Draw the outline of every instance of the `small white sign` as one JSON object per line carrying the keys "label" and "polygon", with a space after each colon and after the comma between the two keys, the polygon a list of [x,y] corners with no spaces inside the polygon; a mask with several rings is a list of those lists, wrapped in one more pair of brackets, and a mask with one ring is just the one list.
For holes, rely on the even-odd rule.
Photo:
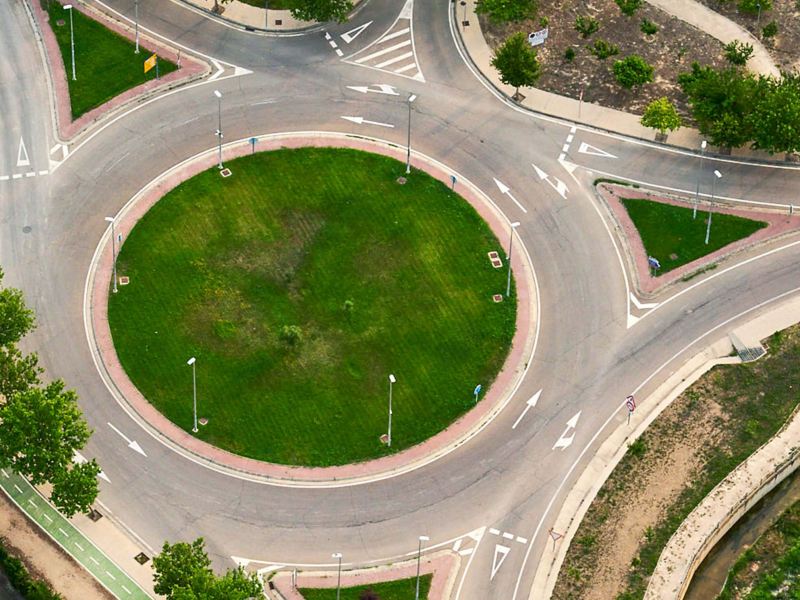
{"label": "small white sign", "polygon": [[549,27],[544,29],[536,32],[529,33],[528,38],[529,43],[533,46],[542,45],[548,37],[549,33]]}

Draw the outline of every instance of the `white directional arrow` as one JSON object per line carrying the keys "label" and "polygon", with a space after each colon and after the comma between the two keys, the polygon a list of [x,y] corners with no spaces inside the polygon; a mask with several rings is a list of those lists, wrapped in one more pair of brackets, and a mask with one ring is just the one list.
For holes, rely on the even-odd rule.
{"label": "white directional arrow", "polygon": [[365,124],[389,128],[394,128],[394,124],[390,124],[372,121],[362,118],[364,117],[343,116],[341,118],[352,122],[360,125]]}
{"label": "white directional arrow", "polygon": [[368,86],[345,86],[349,89],[366,94],[367,93],[376,93],[396,96],[400,96],[393,86],[386,84],[376,84],[379,89],[373,89]]}
{"label": "white directional arrow", "polygon": [[369,21],[339,36],[348,44],[350,43],[368,27],[374,21]]}
{"label": "white directional arrow", "polygon": [[532,163],[532,166],[540,179],[545,181],[564,199],[566,199],[566,193],[568,190],[566,184],[557,178],[554,177],[555,183],[552,182],[547,174],[536,165]]}
{"label": "white directional arrow", "polygon": [[24,143],[24,142],[21,136],[19,145],[17,167],[29,166],[30,164],[29,156]]}
{"label": "white directional arrow", "polygon": [[[83,464],[89,461],[83,456],[79,451],[74,451],[73,462],[77,464]],[[101,470],[97,476],[102,479],[109,483],[110,483],[110,480],[105,473]]]}
{"label": "white directional arrow", "polygon": [[[566,428],[558,440],[557,440],[552,449],[561,448],[562,450],[570,446],[573,442],[575,435],[575,430],[582,411],[578,411],[567,423]],[[572,435],[568,436],[567,435],[570,431],[572,431]]]}
{"label": "white directional arrow", "polygon": [[580,145],[578,152],[590,155],[608,158],[616,159],[618,157],[605,151],[590,145],[584,142],[583,141]]}
{"label": "white directional arrow", "polygon": [[525,214],[527,211],[516,199],[510,192],[510,188],[495,178],[493,178],[502,195],[503,194],[506,195],[513,200],[513,201]]}
{"label": "white directional arrow", "polygon": [[490,580],[492,580],[501,566],[508,554],[511,548],[496,543],[493,559],[492,569],[491,571]]}
{"label": "white directional arrow", "polygon": [[522,413],[519,416],[512,426],[512,430],[515,429],[531,408],[536,406],[537,403],[542,392],[542,390],[539,390],[527,401],[526,406]]}
{"label": "white directional arrow", "polygon": [[147,456],[143,450],[137,442],[130,439],[126,436],[118,429],[112,424],[109,421],[107,424],[119,435],[127,442],[129,448],[130,448],[145,457]]}

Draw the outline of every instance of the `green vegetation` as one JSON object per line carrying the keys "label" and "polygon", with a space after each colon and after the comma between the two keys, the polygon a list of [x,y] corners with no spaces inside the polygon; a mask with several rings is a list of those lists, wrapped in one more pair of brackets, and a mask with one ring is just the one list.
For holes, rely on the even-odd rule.
{"label": "green vegetation", "polygon": [[649,35],[653,35],[658,32],[659,28],[655,23],[645,18],[641,21],[640,28],[643,34]]}
{"label": "green vegetation", "polygon": [[22,596],[28,600],[63,600],[62,596],[52,590],[46,582],[32,578],[22,561],[10,554],[4,546],[4,540],[0,537],[0,568],[7,576],[10,583]]}
{"label": "green vegetation", "polygon": [[623,14],[627,16],[631,16],[640,8],[642,4],[642,0],[615,0],[620,9]]}
{"label": "green vegetation", "polygon": [[619,48],[614,44],[610,43],[603,39],[596,39],[593,44],[589,45],[588,48],[589,52],[597,58],[603,60],[611,56],[617,55],[619,52]]}
{"label": "green vegetation", "polygon": [[491,62],[492,66],[499,72],[501,81],[505,84],[515,87],[514,99],[519,98],[519,87],[526,86],[533,86],[539,78],[541,74],[540,64],[537,58],[537,51],[531,47],[524,33],[519,32],[510,36],[497,50]]}
{"label": "green vegetation", "polygon": [[[73,120],[127,90],[155,78],[155,68],[145,75],[144,62],[152,54],[140,46],[140,54],[135,54],[135,44],[75,9],[67,12],[59,2],[51,1],[47,7],[50,25],[58,42],[67,76]],[[70,20],[69,12],[73,13],[75,47],[76,81],[72,79]],[[177,69],[175,64],[158,58],[159,72],[162,76]]]}
{"label": "green vegetation", "polygon": [[265,0],[240,0],[241,2],[260,8],[264,8],[267,3],[269,10],[288,10],[297,8],[300,4],[300,0]]}
{"label": "green vegetation", "polygon": [[[406,579],[384,582],[374,584],[341,589],[341,600],[415,600],[416,577]],[[301,588],[300,591],[306,600],[336,600],[336,588],[321,589],[317,588]],[[420,577],[420,599],[424,600],[428,598],[432,575],[428,574]]]}
{"label": "green vegetation", "polygon": [[734,65],[740,66],[744,66],[754,53],[754,49],[752,45],[738,40],[734,40],[723,46],[724,54],[728,62]]}
{"label": "green vegetation", "polygon": [[476,12],[480,14],[487,14],[494,23],[518,22],[535,17],[538,6],[537,0],[478,0],[476,7]]}
{"label": "green vegetation", "polygon": [[633,54],[615,62],[613,68],[615,76],[619,84],[626,89],[630,89],[636,86],[640,86],[646,83],[653,81],[654,72],[654,68],[641,57]]}
{"label": "green vegetation", "polygon": [[590,16],[578,15],[575,20],[575,29],[580,33],[582,38],[586,39],[592,34],[599,30],[599,22],[594,18]]}
{"label": "green vegetation", "polygon": [[[605,539],[607,522],[611,528],[620,517],[619,510],[637,510],[636,506],[628,504],[630,491],[643,485],[654,465],[677,448],[696,453],[693,460],[697,465],[676,498],[664,508],[663,518],[644,530],[637,554],[629,567],[626,588],[617,596],[617,600],[638,600],[643,598],[649,578],[666,543],[682,522],[707,494],[739,464],[777,433],[798,405],[797,389],[800,385],[800,327],[795,326],[771,336],[767,343],[770,352],[757,362],[738,365],[723,365],[715,367],[687,390],[661,415],[648,428],[616,467],[593,501],[576,534],[576,539]],[[597,547],[570,547],[560,575],[554,599],[586,597],[600,555]],[[690,427],[697,419],[704,419],[699,429]],[[763,595],[750,598],[770,598]]]}
{"label": "green vegetation", "polygon": [[[402,450],[434,435],[473,406],[472,389],[480,382],[487,388],[504,362],[515,329],[516,301],[492,302],[491,295],[505,290],[506,271],[492,268],[486,254],[503,248],[473,208],[441,182],[414,170],[403,186],[396,181],[406,166],[392,159],[352,150],[307,148],[257,154],[227,162],[234,175],[224,180],[214,168],[183,183],[160,200],[136,226],[119,252],[118,271],[132,281],[110,297],[109,320],[119,358],[134,383],[155,406],[181,428],[192,428],[192,375],[186,359],[196,355],[199,416],[210,419],[197,436],[241,455],[288,464],[331,465],[363,460]],[[395,374],[392,447],[388,448],[378,440],[387,430],[388,376]]]}
{"label": "green vegetation", "polygon": [[711,234],[708,246],[704,243],[706,228],[707,211],[698,210],[698,218],[692,218],[693,209],[644,199],[620,198],[638,231],[647,254],[659,259],[662,274],[709,254],[733,242],[747,237],[767,225],[767,223],[730,215],[713,213]]}
{"label": "green vegetation", "polygon": [[290,7],[292,16],[300,20],[324,22],[333,21],[342,23],[346,21],[350,12],[354,6],[351,0],[294,0],[294,6]]}
{"label": "green vegetation", "polygon": [[679,128],[682,123],[681,119],[674,105],[665,97],[661,97],[648,104],[640,121],[643,125],[657,130],[664,136],[668,130],[673,131]]}

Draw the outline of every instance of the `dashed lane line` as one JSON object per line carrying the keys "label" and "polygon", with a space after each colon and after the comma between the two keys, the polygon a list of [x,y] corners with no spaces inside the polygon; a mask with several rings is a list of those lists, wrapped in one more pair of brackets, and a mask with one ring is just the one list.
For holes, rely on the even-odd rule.
{"label": "dashed lane line", "polygon": [[31,178],[39,176],[46,176],[51,172],[48,170],[32,170],[22,173],[16,173],[8,175],[0,175],[0,181],[4,181],[15,180],[26,178]]}

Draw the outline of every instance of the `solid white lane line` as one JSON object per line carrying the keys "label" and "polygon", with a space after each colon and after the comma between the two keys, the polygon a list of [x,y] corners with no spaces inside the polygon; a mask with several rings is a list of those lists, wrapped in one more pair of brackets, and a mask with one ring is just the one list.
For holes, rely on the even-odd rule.
{"label": "solid white lane line", "polygon": [[374,66],[377,68],[383,68],[390,65],[413,56],[413,52],[408,52],[394,58],[389,59]]}
{"label": "solid white lane line", "polygon": [[406,40],[390,47],[371,54],[365,57],[362,57],[354,62],[359,63],[359,64],[372,59],[377,58],[384,55],[404,47],[411,45],[411,40]]}

